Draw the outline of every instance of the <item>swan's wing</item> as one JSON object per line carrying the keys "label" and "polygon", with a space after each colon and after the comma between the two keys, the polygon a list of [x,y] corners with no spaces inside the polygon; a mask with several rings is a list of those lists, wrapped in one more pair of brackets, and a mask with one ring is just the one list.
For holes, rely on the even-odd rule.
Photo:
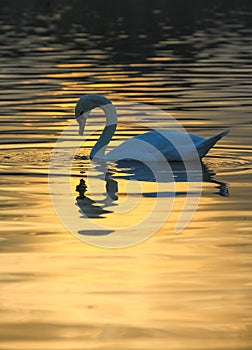
{"label": "swan's wing", "polygon": [[116,161],[120,159],[138,159],[144,161],[161,161],[165,159],[169,161],[178,161],[196,159],[197,153],[195,157],[195,151],[194,142],[204,140],[203,138],[193,135],[178,132],[174,130],[162,130],[158,131],[155,130],[142,134],[127,140],[115,148],[106,155],[107,160]]}
{"label": "swan's wing", "polygon": [[179,132],[175,130],[162,130],[158,131],[152,131],[135,137],[149,143],[160,152],[162,153],[165,158],[169,161],[181,161],[192,160],[198,157],[196,150],[198,143],[202,143],[205,139],[199,136]]}
{"label": "swan's wing", "polygon": [[143,141],[144,141],[150,144],[155,148],[160,151],[165,148],[169,145],[172,145],[172,142],[169,141],[171,136],[175,133],[178,134],[180,134],[173,130],[169,131],[165,130],[166,131],[162,131],[152,130],[154,131],[147,132],[143,134],[139,135],[133,138]]}
{"label": "swan's wing", "polygon": [[[144,141],[140,139],[135,137],[125,141],[112,150],[106,154],[106,159],[110,161],[129,160],[136,160],[145,162],[152,161],[157,161],[162,160],[162,155],[159,151],[158,153],[156,148],[151,145],[153,144],[146,142],[142,142]],[[161,155],[161,160],[160,158]]]}
{"label": "swan's wing", "polygon": [[166,135],[168,139],[166,144],[161,150],[162,152],[168,160],[181,160],[185,161],[188,160],[192,160],[204,157],[208,152],[215,144],[218,141],[224,136],[225,136],[230,132],[228,130],[213,136],[209,138],[204,138],[196,135],[180,133],[175,131],[170,133]]}
{"label": "swan's wing", "polygon": [[227,130],[223,132],[206,139],[202,138],[202,140],[197,143],[197,148],[200,158],[204,157],[208,152],[215,144],[218,141],[224,136],[226,136],[229,132],[229,130]]}
{"label": "swan's wing", "polygon": [[152,144],[155,148],[161,149],[165,148],[169,145],[173,145],[174,146],[178,145],[191,144],[192,140],[194,144],[195,144],[204,140],[206,139],[196,135],[179,132],[175,130],[154,130],[149,132],[139,135],[134,138],[139,139],[140,139],[147,142]]}
{"label": "swan's wing", "polygon": [[116,161],[120,159],[134,159],[143,161],[161,161],[165,158],[169,161],[188,161],[198,159],[198,157],[202,158],[209,150],[221,137],[225,136],[229,132],[225,132],[206,139],[199,136],[185,133],[181,133],[174,130],[162,130],[158,131],[154,130],[149,132],[142,134],[127,140],[111,151],[105,156],[109,160]]}

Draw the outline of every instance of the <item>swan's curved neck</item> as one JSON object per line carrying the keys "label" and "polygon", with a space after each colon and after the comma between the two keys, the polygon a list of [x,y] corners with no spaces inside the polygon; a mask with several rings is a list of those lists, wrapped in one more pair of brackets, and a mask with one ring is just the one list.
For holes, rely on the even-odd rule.
{"label": "swan's curved neck", "polygon": [[105,151],[108,144],[112,138],[117,126],[117,114],[115,109],[113,105],[111,104],[107,104],[99,107],[105,112],[106,121],[106,125],[101,135],[96,143],[93,148],[90,154],[90,158],[93,159],[94,157],[98,157],[100,158],[105,156]]}

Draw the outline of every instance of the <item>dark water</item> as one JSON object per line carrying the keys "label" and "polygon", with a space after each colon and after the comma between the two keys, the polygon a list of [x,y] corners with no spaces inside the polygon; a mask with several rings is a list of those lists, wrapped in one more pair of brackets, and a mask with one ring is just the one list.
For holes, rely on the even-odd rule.
{"label": "dark water", "polygon": [[[193,349],[252,349],[251,326],[251,115],[252,9],[250,1],[126,1],[77,1],[1,1],[0,20],[1,135],[0,146],[1,287],[0,292],[2,349]],[[219,142],[204,160],[205,168],[202,194],[197,211],[187,228],[179,235],[174,234],[174,226],[184,199],[183,195],[177,197],[173,213],[164,225],[152,238],[137,246],[126,249],[110,250],[94,248],[74,238],[60,223],[52,207],[47,183],[50,154],[59,135],[73,118],[75,104],[80,96],[86,93],[104,94],[116,104],[121,101],[135,101],[155,106],[171,114],[190,132],[206,137],[230,128],[230,134]],[[93,143],[93,138],[75,159],[73,171],[73,190],[78,183],[89,160],[83,160]],[[118,172],[119,200],[123,201],[127,193],[126,185]],[[137,131],[123,126],[119,129],[117,137],[124,139]],[[146,212],[152,204],[152,196],[147,196],[142,203],[141,211]],[[122,217],[116,214],[109,217],[117,226]],[[183,194],[186,184],[181,182],[176,189]],[[164,120],[155,119],[155,126],[163,126]],[[147,183],[146,192],[153,191],[152,184]],[[138,219],[137,211],[134,216],[131,220]],[[143,129],[151,125],[140,125]]]}

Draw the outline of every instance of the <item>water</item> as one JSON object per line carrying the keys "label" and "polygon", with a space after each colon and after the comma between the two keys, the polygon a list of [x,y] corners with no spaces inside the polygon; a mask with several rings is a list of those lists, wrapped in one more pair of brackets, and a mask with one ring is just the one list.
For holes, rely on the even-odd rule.
{"label": "water", "polygon": [[[120,2],[85,1],[61,2],[27,1],[21,3],[2,1],[0,18],[1,138],[0,144],[1,268],[1,323],[0,332],[2,349],[200,349],[252,349],[251,328],[251,186],[251,4],[245,1],[228,3],[183,2],[183,6],[173,1]],[[170,113],[189,131],[206,137],[227,129],[231,130],[230,135],[222,139],[204,160],[205,168],[202,194],[197,211],[187,228],[180,234],[174,234],[175,223],[184,201],[184,195],[177,196],[173,213],[158,232],[145,242],[127,249],[109,250],[93,247],[76,239],[60,223],[53,209],[49,195],[47,174],[51,152],[60,133],[72,120],[75,103],[83,93],[103,93],[116,104],[123,100],[151,104]],[[84,159],[93,143],[92,139],[74,160],[72,182],[73,190],[83,176],[88,160]],[[119,188],[118,201],[126,197],[125,179],[121,179],[117,168],[115,175]],[[122,124],[116,136],[123,139],[136,133],[136,129]],[[142,210],[146,211],[155,199],[150,196],[143,199]],[[185,182],[176,183],[176,191],[185,192]],[[117,223],[114,213],[106,213],[105,217]],[[145,193],[153,191],[153,184],[149,183]],[[156,126],[163,125],[164,121],[156,119]]]}

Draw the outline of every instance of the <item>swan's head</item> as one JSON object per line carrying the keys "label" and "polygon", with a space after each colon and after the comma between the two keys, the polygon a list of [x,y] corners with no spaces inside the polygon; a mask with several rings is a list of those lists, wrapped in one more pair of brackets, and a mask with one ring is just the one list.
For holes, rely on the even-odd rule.
{"label": "swan's head", "polygon": [[111,101],[104,97],[105,96],[94,94],[89,94],[82,96],[77,103],[75,109],[75,117],[79,125],[79,135],[83,135],[85,127],[86,121],[92,109],[96,108],[97,107],[101,107],[105,105],[111,104]]}

